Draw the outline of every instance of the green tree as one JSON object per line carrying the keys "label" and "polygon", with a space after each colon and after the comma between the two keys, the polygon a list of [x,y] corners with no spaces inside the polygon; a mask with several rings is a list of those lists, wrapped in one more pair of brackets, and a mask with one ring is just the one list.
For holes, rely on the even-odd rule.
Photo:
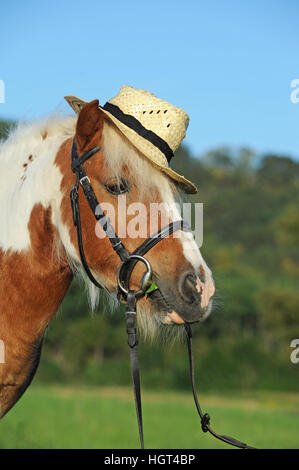
{"label": "green tree", "polygon": [[0,141],[5,139],[8,136],[9,132],[13,127],[15,125],[13,121],[6,120],[0,119]]}

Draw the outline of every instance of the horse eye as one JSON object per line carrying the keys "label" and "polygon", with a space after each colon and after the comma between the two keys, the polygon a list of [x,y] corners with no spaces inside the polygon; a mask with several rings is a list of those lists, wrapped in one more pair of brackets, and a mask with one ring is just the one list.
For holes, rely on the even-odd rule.
{"label": "horse eye", "polygon": [[114,180],[108,181],[105,185],[106,190],[111,193],[111,194],[116,195],[122,194],[128,192],[130,189],[129,183],[125,180],[123,179],[119,179],[121,180]]}

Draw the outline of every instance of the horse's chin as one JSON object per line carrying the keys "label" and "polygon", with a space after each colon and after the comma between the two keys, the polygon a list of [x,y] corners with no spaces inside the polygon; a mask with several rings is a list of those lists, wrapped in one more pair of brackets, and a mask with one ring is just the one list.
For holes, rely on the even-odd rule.
{"label": "horse's chin", "polygon": [[182,318],[177,312],[173,311],[169,313],[167,313],[167,314],[162,322],[164,325],[179,324],[184,324],[185,322]]}
{"label": "horse's chin", "polygon": [[[173,311],[171,313],[167,313],[164,318],[162,322],[165,325],[170,325],[174,324],[179,325],[187,323],[184,320],[177,312]],[[210,315],[212,308],[212,301],[206,312],[204,312],[202,316],[195,322],[191,323],[202,322]]]}
{"label": "horse's chin", "polygon": [[[159,322],[164,325],[182,325],[186,323],[183,312],[176,311],[173,307],[176,304],[175,299],[171,300],[167,299],[160,289],[156,289],[150,297],[149,295],[147,300],[151,303],[151,309]],[[212,310],[213,300],[211,297],[208,305],[204,308],[200,308],[195,320],[190,323],[203,322],[209,316]]]}

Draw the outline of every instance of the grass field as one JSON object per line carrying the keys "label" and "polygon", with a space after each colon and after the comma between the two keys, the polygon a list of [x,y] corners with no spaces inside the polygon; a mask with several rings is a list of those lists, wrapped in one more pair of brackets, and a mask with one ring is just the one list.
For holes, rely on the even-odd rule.
{"label": "grass field", "polygon": [[[125,448],[130,449],[139,447],[134,401],[131,390],[126,388],[90,388],[86,389],[73,387],[35,386],[30,387],[20,401],[0,422],[0,448],[44,449],[55,448],[65,449],[78,448]],[[212,426],[217,432],[230,435],[259,448],[299,448],[299,394],[259,392],[254,394],[227,396],[206,394],[199,396],[202,409],[210,413]],[[209,435],[202,432],[191,394],[164,392],[143,392],[143,405],[145,440],[145,448],[162,449],[230,448]]]}

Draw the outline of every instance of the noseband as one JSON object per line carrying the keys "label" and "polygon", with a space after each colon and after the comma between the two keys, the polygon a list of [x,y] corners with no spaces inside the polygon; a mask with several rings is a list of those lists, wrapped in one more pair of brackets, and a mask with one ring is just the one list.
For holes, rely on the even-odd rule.
{"label": "noseband", "polygon": [[[130,254],[126,249],[111,223],[110,219],[105,214],[94,192],[89,179],[84,170],[83,163],[101,150],[96,146],[79,157],[74,137],[72,147],[72,155],[71,168],[76,177],[75,183],[71,190],[70,195],[74,224],[77,230],[77,240],[81,261],[87,275],[93,284],[100,289],[104,287],[94,277],[87,262],[84,251],[82,235],[79,201],[79,183],[82,188],[86,199],[95,218],[100,224],[110,241],[112,247],[122,261],[117,272],[117,280],[118,298],[126,301],[126,327],[130,352],[131,367],[135,401],[141,448],[144,448],[140,384],[140,377],[137,347],[138,343],[136,325],[136,301],[145,295],[152,283],[152,268],[150,263],[144,256],[148,251],[165,238],[179,230],[191,231],[190,225],[185,220],[178,220],[170,223],[149,237]],[[218,439],[231,445],[241,448],[253,449],[246,444],[231,437],[217,434],[210,426],[210,417],[208,413],[203,413],[198,401],[195,383],[192,344],[192,334],[190,324],[184,324],[186,334],[192,391],[196,407],[201,420],[201,425],[203,432],[208,432]],[[134,267],[139,262],[143,263],[146,269],[139,286],[138,290],[130,289],[130,280]]]}

